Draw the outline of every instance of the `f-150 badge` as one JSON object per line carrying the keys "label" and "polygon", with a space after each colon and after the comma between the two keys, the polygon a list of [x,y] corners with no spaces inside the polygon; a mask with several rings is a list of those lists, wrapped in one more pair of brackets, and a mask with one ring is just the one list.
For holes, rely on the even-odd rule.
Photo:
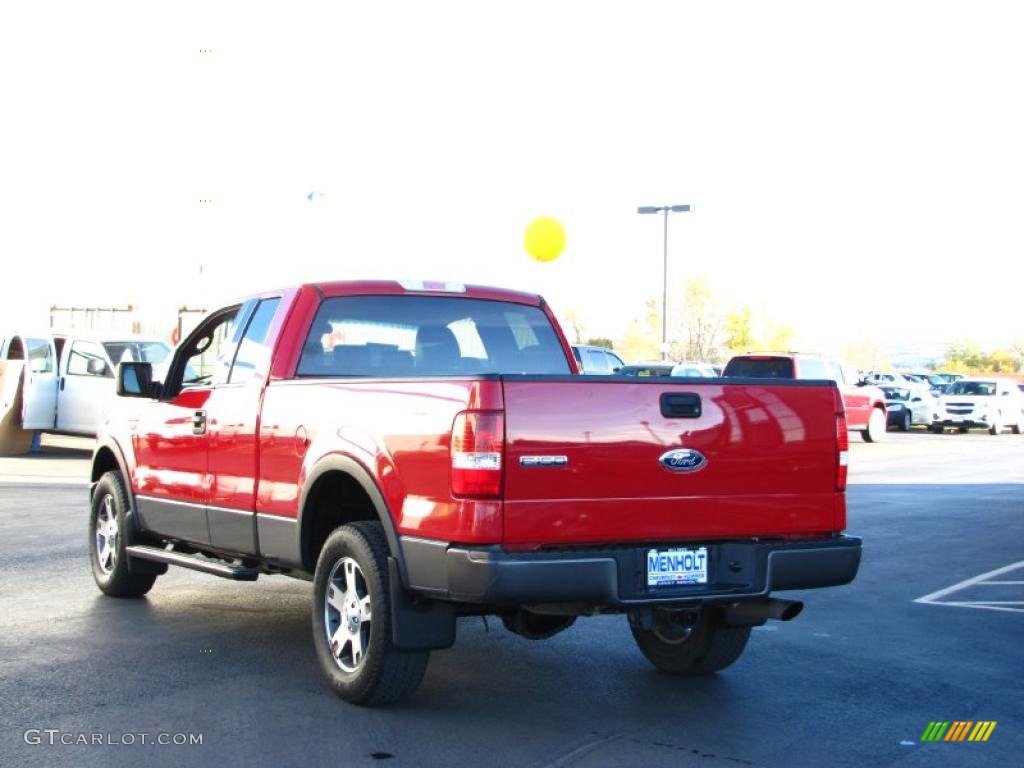
{"label": "f-150 badge", "polygon": [[668,470],[675,472],[694,472],[704,468],[707,464],[707,460],[704,455],[695,450],[691,449],[680,448],[671,450],[666,452],[659,457],[659,463]]}

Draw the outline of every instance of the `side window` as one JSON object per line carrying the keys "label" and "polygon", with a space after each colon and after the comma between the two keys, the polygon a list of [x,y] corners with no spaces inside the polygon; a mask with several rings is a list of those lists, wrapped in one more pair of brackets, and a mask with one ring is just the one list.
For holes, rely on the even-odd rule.
{"label": "side window", "polygon": [[845,383],[844,374],[842,367],[837,361],[831,360],[826,361],[827,374],[825,378],[830,379],[840,384]]}
{"label": "side window", "polygon": [[92,342],[80,340],[73,342],[68,360],[67,375],[102,377],[112,377],[113,373],[109,369],[103,350],[98,344]]}
{"label": "side window", "polygon": [[828,379],[829,377],[826,371],[826,367],[823,360],[814,358],[800,358],[798,363],[799,369],[799,379]]}
{"label": "side window", "polygon": [[608,373],[610,369],[607,358],[603,350],[591,350],[584,350],[589,363],[587,367],[590,372],[597,373]]}
{"label": "side window", "polygon": [[253,315],[239,344],[238,350],[228,379],[230,383],[246,382],[265,377],[269,370],[271,350],[265,343],[273,319],[281,299],[275,298],[262,301]]}
{"label": "side window", "polygon": [[624,366],[624,362],[617,355],[612,352],[606,352],[607,359],[610,366],[612,370]]}
{"label": "side window", "polygon": [[235,307],[200,325],[200,332],[186,352],[187,358],[182,382],[183,386],[207,386],[218,381],[226,381],[230,368],[235,348],[234,340],[239,309]]}
{"label": "side window", "polygon": [[44,339],[33,339],[29,338],[25,340],[28,348],[29,369],[34,373],[52,373],[54,369],[53,353],[50,342]]}

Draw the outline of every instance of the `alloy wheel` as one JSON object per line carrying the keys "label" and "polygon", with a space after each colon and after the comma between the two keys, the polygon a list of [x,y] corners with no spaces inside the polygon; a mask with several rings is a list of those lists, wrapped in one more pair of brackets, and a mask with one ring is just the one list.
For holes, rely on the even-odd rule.
{"label": "alloy wheel", "polygon": [[325,627],[331,654],[338,666],[346,673],[352,673],[363,663],[369,645],[372,616],[372,603],[366,579],[360,566],[353,558],[343,557],[335,563],[328,578],[324,599]]}
{"label": "alloy wheel", "polygon": [[104,575],[112,574],[117,557],[117,544],[119,535],[116,512],[113,496],[107,493],[102,499],[97,513],[94,532],[96,544],[96,555],[99,568]]}

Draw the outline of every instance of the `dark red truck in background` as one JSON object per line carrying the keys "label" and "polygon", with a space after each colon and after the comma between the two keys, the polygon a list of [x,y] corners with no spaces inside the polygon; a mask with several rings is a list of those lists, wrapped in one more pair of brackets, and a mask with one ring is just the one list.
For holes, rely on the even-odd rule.
{"label": "dark red truck in background", "polygon": [[625,613],[640,650],[658,669],[677,674],[711,674],[738,659],[754,625],[795,616],[803,604],[770,597],[773,591],[845,584],[854,578],[860,562],[861,540],[845,535],[846,422],[835,382],[580,376],[567,342],[542,298],[515,292],[450,284],[379,282],[320,283],[261,294],[213,313],[178,347],[163,384],[154,383],[148,363],[124,363],[118,370],[118,403],[101,431],[93,462],[90,525],[91,567],[101,591],[114,596],[142,596],[170,563],[242,581],[273,573],[313,579],[313,637],[321,666],[337,694],[354,703],[383,703],[411,694],[423,676],[430,650],[452,645],[458,616],[499,615],[509,630],[530,638],[547,638],[586,614]]}

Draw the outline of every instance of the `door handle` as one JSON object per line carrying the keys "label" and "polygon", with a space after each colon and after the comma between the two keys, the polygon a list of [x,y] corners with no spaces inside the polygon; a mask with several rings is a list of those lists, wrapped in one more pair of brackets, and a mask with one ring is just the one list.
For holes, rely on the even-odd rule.
{"label": "door handle", "polygon": [[196,410],[192,417],[192,422],[193,434],[198,435],[205,434],[207,425],[207,421],[206,412],[202,410]]}
{"label": "door handle", "polygon": [[700,418],[702,411],[700,395],[696,393],[663,393],[660,398],[661,414],[667,418]]}
{"label": "door handle", "polygon": [[60,391],[64,391],[65,387],[65,377],[61,376],[60,379],[59,385],[59,389]]}

